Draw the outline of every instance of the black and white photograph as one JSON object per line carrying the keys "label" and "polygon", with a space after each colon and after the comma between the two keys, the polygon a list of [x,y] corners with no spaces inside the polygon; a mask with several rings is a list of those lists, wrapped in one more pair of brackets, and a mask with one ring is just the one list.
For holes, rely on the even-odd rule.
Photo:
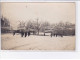
{"label": "black and white photograph", "polygon": [[1,22],[1,50],[31,50],[38,51],[36,50],[43,51],[41,50],[48,51],[75,51],[76,45],[75,27],[76,23],[76,6],[75,2],[2,2],[0,3],[1,5],[1,18],[0,16]]}

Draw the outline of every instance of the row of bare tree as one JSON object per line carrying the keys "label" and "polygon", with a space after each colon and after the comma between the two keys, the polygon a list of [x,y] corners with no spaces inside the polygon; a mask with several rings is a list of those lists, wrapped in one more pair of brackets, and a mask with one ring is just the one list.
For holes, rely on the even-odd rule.
{"label": "row of bare tree", "polygon": [[[20,21],[18,27],[17,26],[18,30],[22,30],[21,29],[28,31],[29,30],[33,32],[37,32],[39,35],[39,32],[48,33],[57,34],[70,35],[75,35],[75,24],[73,24],[69,22],[63,22],[65,23],[62,22],[50,24],[50,23],[46,21],[44,22],[39,22],[38,19],[35,21],[30,20],[26,22]],[[11,29],[10,28],[10,23],[6,18],[2,17],[1,20],[1,32],[5,32],[8,31],[8,33]]]}
{"label": "row of bare tree", "polygon": [[47,33],[45,32],[50,33],[52,32],[53,34],[57,34],[70,35],[75,35],[75,24],[74,24],[67,22],[64,23],[62,22],[51,24],[48,22],[47,21],[45,22],[31,21],[27,21],[29,22],[20,22],[20,25],[19,23],[18,28],[25,28],[25,30],[32,30],[39,33],[38,34],[40,33],[38,32],[42,32]]}

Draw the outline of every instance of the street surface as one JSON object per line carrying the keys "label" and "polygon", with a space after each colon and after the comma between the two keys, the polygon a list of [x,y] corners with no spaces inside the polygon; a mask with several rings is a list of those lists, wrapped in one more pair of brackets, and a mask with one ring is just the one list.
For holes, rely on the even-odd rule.
{"label": "street surface", "polygon": [[19,34],[17,34],[13,36],[13,34],[2,34],[1,37],[1,49],[4,50],[75,50],[75,36],[69,36],[57,37],[43,36],[31,35],[28,37],[29,36],[25,37],[21,37],[21,35]]}

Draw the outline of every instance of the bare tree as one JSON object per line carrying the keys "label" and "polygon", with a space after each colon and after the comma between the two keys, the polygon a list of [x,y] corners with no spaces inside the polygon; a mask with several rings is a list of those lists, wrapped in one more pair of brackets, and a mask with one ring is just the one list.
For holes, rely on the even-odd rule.
{"label": "bare tree", "polygon": [[21,21],[19,21],[18,29],[20,30],[24,30],[25,28],[25,22]]}
{"label": "bare tree", "polygon": [[46,28],[50,27],[50,23],[48,22],[43,22],[41,25],[41,31],[44,32]]}

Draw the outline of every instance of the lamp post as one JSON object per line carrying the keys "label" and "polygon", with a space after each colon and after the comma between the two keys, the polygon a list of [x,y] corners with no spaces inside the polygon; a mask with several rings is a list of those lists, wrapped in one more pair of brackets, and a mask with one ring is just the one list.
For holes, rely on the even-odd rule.
{"label": "lamp post", "polygon": [[39,28],[38,21],[39,19],[37,17],[37,26],[38,36],[39,34]]}

